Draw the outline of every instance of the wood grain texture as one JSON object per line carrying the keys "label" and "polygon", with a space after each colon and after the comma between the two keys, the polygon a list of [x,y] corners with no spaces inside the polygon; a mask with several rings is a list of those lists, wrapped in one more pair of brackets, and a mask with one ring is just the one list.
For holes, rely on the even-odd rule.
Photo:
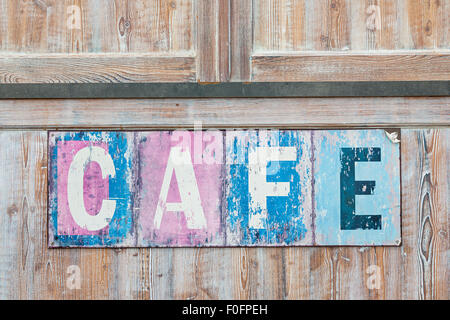
{"label": "wood grain texture", "polygon": [[390,0],[386,1],[372,0],[359,1],[341,0],[320,0],[316,1],[294,0],[253,1],[253,44],[251,50],[251,81],[337,81],[354,80],[358,81],[441,80],[448,80],[450,72],[449,60],[450,37],[449,39],[450,20],[448,14],[450,0]]}
{"label": "wood grain texture", "polygon": [[193,128],[195,121],[201,121],[205,128],[215,127],[221,128],[238,127],[322,128],[337,127],[343,128],[356,127],[438,126],[448,126],[450,122],[450,97],[416,98],[401,97],[391,98],[380,98],[295,98],[251,99],[110,99],[53,100],[49,99],[29,100],[0,100],[0,128],[122,128]]}
{"label": "wood grain texture", "polygon": [[402,137],[402,151],[403,171],[402,182],[404,187],[403,192],[403,211],[415,213],[412,217],[403,222],[404,253],[407,266],[408,276],[418,280],[409,283],[404,297],[426,299],[448,299],[448,259],[447,255],[448,245],[448,150],[449,129],[442,130],[402,130]]}
{"label": "wood grain texture", "polygon": [[[2,278],[0,293],[1,298],[70,299],[130,298],[137,299],[207,299],[212,298],[249,299],[347,299],[448,299],[447,281],[448,219],[448,145],[449,129],[433,130],[406,129],[401,132],[402,146],[402,185],[403,245],[398,248],[260,248],[125,249],[119,250],[97,249],[86,250],[74,249],[47,249],[45,228],[46,224],[46,133],[42,131],[3,131],[0,163],[2,183],[11,191],[2,193],[1,210],[2,231],[10,236],[0,238],[0,246]],[[81,289],[70,289],[65,285],[70,276],[67,272],[69,265],[79,265],[81,273]],[[380,266],[380,289],[368,289],[366,284],[370,275],[366,271],[370,265]]]}
{"label": "wood grain texture", "polygon": [[0,43],[0,52],[21,53],[107,53],[132,52],[136,53],[161,52],[173,52],[192,51],[194,47],[194,0],[159,0],[155,1],[137,0],[120,1],[116,0],[46,0],[32,1],[0,0],[0,19],[3,32]]}
{"label": "wood grain texture", "polygon": [[[285,107],[277,108],[280,100],[253,100],[232,105],[237,101],[214,100],[215,105],[199,100],[137,100],[0,101],[1,129],[48,128],[112,128],[190,127],[194,119],[203,121],[205,127],[216,126],[248,125],[249,118],[255,126],[277,126],[278,122],[289,127],[364,127],[414,126],[447,127],[440,129],[403,129],[401,146],[403,243],[401,248],[284,248],[260,253],[258,248],[208,249],[140,249],[112,250],[46,249],[46,218],[46,133],[42,131],[1,131],[0,176],[4,192],[0,193],[0,298],[84,299],[97,298],[181,299],[211,297],[244,299],[251,297],[332,299],[348,297],[355,298],[418,299],[423,298],[448,299],[448,181],[449,99],[439,98],[308,99],[304,100],[287,99]],[[195,5],[190,1],[176,1],[177,8],[173,10],[164,1],[123,1],[51,0],[29,1],[0,0],[0,50],[2,55],[22,53],[84,53],[155,52],[194,57],[197,40]],[[264,34],[258,31],[261,18],[256,18],[242,31],[231,24],[232,62],[238,51],[241,61],[232,63],[232,80],[250,80],[251,65],[245,61],[253,51],[253,35],[258,32],[257,54],[285,55],[288,51],[294,54],[305,51],[337,52],[351,50],[397,50],[409,57],[424,49],[437,52],[449,49],[450,0],[344,1],[345,10],[330,20],[330,0],[305,1],[305,23],[298,22],[294,5],[286,6],[291,14],[271,19],[287,29],[283,43],[276,44],[285,51],[276,53],[268,46],[271,29]],[[232,3],[231,18],[249,21],[245,14],[237,15],[243,6],[248,11],[266,13],[255,7],[260,1],[241,0]],[[380,266],[382,273],[381,290],[368,290],[366,268],[374,263]],[[67,30],[67,5],[81,3],[81,29]],[[69,265],[80,265],[82,280],[80,291],[66,288]],[[367,7],[373,4],[381,7],[381,29],[367,29]],[[400,73],[414,75],[414,64],[406,64]],[[302,5],[300,1],[277,1],[281,4]],[[132,8],[144,8],[145,15],[140,17]],[[218,79],[215,67],[209,79]],[[276,274],[261,274],[263,268]],[[150,25],[152,34],[146,33]]]}
{"label": "wood grain texture", "polygon": [[190,0],[160,0],[156,1],[136,0],[119,1],[101,0],[49,0],[27,1],[0,0],[0,83],[15,82],[37,83],[50,82],[164,82],[168,81],[187,82],[196,80],[195,35],[194,1]]}
{"label": "wood grain texture", "polygon": [[[253,48],[256,53],[261,50],[274,51],[297,51],[304,48],[306,39],[305,24],[305,1],[264,0],[262,1],[253,1],[254,23],[254,35]],[[249,1],[242,1],[246,3]]]}
{"label": "wood grain texture", "polygon": [[448,49],[450,44],[448,34],[450,23],[448,16],[449,0],[386,0],[365,0],[361,1],[341,0],[318,0],[314,1],[300,0],[266,0],[262,1],[252,1],[254,9],[254,36],[253,49],[256,55],[271,52],[275,54],[283,52],[292,52],[299,55],[310,50],[338,52],[360,50],[399,50]]}
{"label": "wood grain texture", "polygon": [[229,68],[229,48],[230,44],[229,39],[229,27],[230,29],[229,13],[230,5],[229,0],[198,0],[197,3],[197,51],[198,55],[197,64],[197,79],[201,82],[211,82],[228,81],[230,73]]}
{"label": "wood grain texture", "polygon": [[448,40],[442,37],[449,23],[448,18],[448,12],[443,11],[445,6],[449,4],[446,1],[411,0],[413,1],[407,1],[407,5],[408,19],[410,31],[414,48],[438,48],[442,46],[449,46]]}
{"label": "wood grain texture", "polygon": [[400,54],[356,54],[325,55],[315,54],[274,56],[270,55],[252,56],[252,81],[396,81],[433,80],[450,80],[450,54],[446,53]]}
{"label": "wood grain texture", "polygon": [[166,57],[122,55],[118,56],[106,55],[77,55],[73,56],[59,55],[47,55],[41,56],[29,55],[21,56],[16,55],[12,56],[0,56],[0,83],[86,83],[136,82],[190,82],[195,81],[195,57]]}
{"label": "wood grain texture", "polygon": [[250,81],[250,76],[251,58],[253,41],[252,14],[252,1],[230,0],[230,68],[230,77],[231,81]]}

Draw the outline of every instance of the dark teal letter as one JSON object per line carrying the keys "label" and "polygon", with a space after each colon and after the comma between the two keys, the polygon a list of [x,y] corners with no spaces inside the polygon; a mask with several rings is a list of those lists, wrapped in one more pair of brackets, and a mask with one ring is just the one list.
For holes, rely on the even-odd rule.
{"label": "dark teal letter", "polygon": [[364,162],[371,161],[381,161],[381,148],[341,148],[340,198],[341,200],[341,230],[370,229],[381,229],[381,215],[359,215],[355,214],[355,195],[372,195],[375,187],[375,181],[355,181],[355,162],[358,161]]}

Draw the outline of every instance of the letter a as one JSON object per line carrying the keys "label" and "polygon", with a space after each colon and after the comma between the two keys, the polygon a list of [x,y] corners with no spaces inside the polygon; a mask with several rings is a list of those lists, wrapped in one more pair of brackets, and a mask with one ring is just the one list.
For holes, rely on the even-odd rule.
{"label": "letter a", "polygon": [[[206,228],[206,221],[201,203],[200,195],[189,150],[184,150],[180,147],[173,147],[170,152],[168,162],[163,180],[155,216],[154,221],[154,225],[156,229],[160,228],[162,218],[164,211],[171,211],[184,212],[187,223],[187,228],[192,229],[199,229]],[[167,198],[170,184],[173,172],[175,174],[181,199],[181,203],[167,203]]]}

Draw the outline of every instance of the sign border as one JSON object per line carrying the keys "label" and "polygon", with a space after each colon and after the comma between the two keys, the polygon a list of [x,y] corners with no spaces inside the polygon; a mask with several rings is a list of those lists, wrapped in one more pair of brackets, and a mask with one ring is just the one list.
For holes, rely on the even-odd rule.
{"label": "sign border", "polygon": [[[48,159],[49,174],[47,178],[47,226],[46,230],[47,236],[47,248],[52,249],[93,249],[97,248],[110,249],[120,249],[137,248],[143,249],[166,248],[176,249],[181,248],[291,248],[327,248],[352,247],[356,248],[367,247],[373,248],[380,247],[403,247],[403,205],[402,201],[403,197],[402,190],[402,155],[400,151],[399,156],[399,188],[400,192],[399,197],[400,204],[399,221],[399,233],[400,239],[394,243],[382,244],[306,244],[302,245],[294,244],[282,244],[228,245],[195,246],[189,245],[170,246],[166,245],[150,246],[140,246],[129,243],[117,246],[108,246],[97,244],[88,246],[72,245],[66,246],[56,245],[52,243],[50,237],[51,233],[49,228],[52,217],[52,213],[50,203],[53,198],[50,190],[51,180],[51,176],[50,172],[53,164],[50,160],[52,147],[47,149]],[[391,142],[399,145],[399,150],[401,150],[401,131],[399,127],[381,128],[367,128],[359,127],[357,128],[340,129],[336,128],[331,129],[327,128],[310,129],[284,128],[280,130],[296,130],[301,131],[305,130],[310,131],[354,131],[365,130],[369,131],[376,130],[382,130],[389,133],[397,132],[399,141],[395,142],[388,136]],[[67,133],[72,133],[89,132],[93,129],[67,129],[57,130],[47,130],[47,141],[49,141],[50,133],[62,132]],[[155,130],[147,129],[135,130],[123,129],[99,129],[98,132],[152,132]],[[181,130],[194,131],[188,126],[181,129],[154,129],[158,131],[168,131]],[[253,130],[248,128],[238,128],[238,130]],[[225,131],[227,129],[216,129]],[[261,130],[259,128],[254,130]]]}

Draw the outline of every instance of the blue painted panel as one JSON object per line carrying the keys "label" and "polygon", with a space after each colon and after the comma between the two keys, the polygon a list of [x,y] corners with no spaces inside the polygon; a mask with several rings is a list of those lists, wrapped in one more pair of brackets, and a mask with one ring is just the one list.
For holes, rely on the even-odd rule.
{"label": "blue painted panel", "polygon": [[312,243],[311,226],[311,156],[310,149],[311,143],[309,131],[259,131],[227,131],[226,136],[227,178],[227,245],[303,245]]}
{"label": "blue painted panel", "polygon": [[[316,244],[321,245],[398,245],[400,241],[400,173],[399,144],[394,143],[389,140],[384,130],[350,130],[346,131],[313,131],[316,154],[314,166],[315,178],[315,212]],[[363,223],[355,223],[344,221],[342,217],[349,214],[354,216],[354,221],[363,219]],[[350,173],[352,164],[354,168],[354,176]],[[380,225],[376,224],[377,215],[380,219]],[[354,206],[354,212],[348,212]],[[363,216],[373,218],[367,220]],[[354,198],[350,196],[353,192]],[[355,182],[351,183],[354,178]]]}

